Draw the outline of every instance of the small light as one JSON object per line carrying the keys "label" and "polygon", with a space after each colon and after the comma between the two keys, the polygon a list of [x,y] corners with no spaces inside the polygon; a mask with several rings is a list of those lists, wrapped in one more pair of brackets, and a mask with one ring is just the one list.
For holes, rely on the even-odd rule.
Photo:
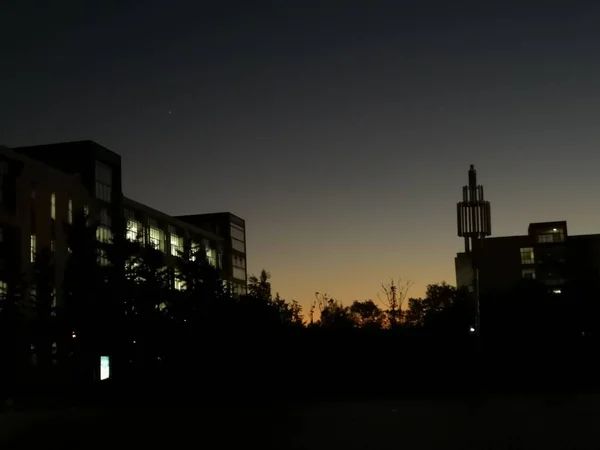
{"label": "small light", "polygon": [[559,289],[554,289],[553,292],[555,294],[560,294],[563,292]]}
{"label": "small light", "polygon": [[135,340],[131,341],[134,343],[132,344],[136,344],[136,341]]}
{"label": "small light", "polygon": [[76,334],[74,331],[72,334],[72,338],[76,338]]}
{"label": "small light", "polygon": [[470,327],[470,330],[468,330],[472,333],[474,333],[475,332],[475,328],[474,327]]}

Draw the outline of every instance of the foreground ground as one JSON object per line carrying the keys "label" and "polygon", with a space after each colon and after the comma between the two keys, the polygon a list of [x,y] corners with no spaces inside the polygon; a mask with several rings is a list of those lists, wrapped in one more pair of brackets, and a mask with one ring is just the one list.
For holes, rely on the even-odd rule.
{"label": "foreground ground", "polygon": [[427,449],[431,448],[492,449],[591,449],[600,446],[600,395],[564,395],[551,397],[493,398],[470,404],[458,401],[334,402],[291,408],[281,407],[141,408],[74,409],[54,411],[0,412],[0,448],[20,449],[46,447],[72,450],[141,447],[183,449],[191,447],[213,449],[230,448],[329,449]]}

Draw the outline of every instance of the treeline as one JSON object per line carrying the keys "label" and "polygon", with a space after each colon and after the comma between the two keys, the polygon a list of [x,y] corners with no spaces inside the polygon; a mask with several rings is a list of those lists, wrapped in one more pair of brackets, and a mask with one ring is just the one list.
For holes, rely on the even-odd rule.
{"label": "treeline", "polygon": [[[573,294],[553,295],[534,282],[524,282],[512,291],[481,299],[482,336],[476,334],[476,306],[473,293],[442,283],[428,285],[424,298],[409,298],[410,283],[392,280],[384,285],[378,298],[345,304],[319,291],[307,312],[294,300],[288,302],[272,291],[268,271],[249,278],[247,295],[233,295],[203,248],[184,248],[178,259],[150,246],[127,240],[125,229],[108,240],[99,230],[99,225],[82,215],[67,225],[69,254],[63,276],[57,276],[53,249],[42,249],[36,256],[31,275],[14,274],[0,300],[0,324],[3,362],[2,381],[7,386],[23,383],[86,381],[98,376],[100,355],[110,355],[112,380],[163,383],[168,379],[173,387],[195,385],[203,392],[216,384],[231,392],[265,390],[297,393],[332,392],[332,377],[341,394],[346,383],[368,380],[361,391],[404,392],[407,387],[397,382],[409,370],[414,381],[430,390],[440,370],[457,387],[465,383],[472,387],[472,370],[491,375],[503,372],[493,368],[498,360],[529,367],[530,355],[555,354],[569,341],[568,354],[572,355],[584,348],[578,340],[574,348],[570,339],[588,338],[595,334],[596,322],[589,317],[595,293],[577,294],[587,300],[574,303]],[[546,367],[538,359],[535,367]],[[64,302],[56,304],[58,293]]]}

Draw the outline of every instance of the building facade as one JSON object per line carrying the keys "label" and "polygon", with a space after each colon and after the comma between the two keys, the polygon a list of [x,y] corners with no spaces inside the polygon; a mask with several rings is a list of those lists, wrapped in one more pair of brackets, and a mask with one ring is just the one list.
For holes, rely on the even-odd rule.
{"label": "building facade", "polygon": [[[522,280],[535,280],[547,288],[549,293],[564,294],[566,289],[573,289],[574,286],[593,285],[600,279],[600,234],[573,236],[569,236],[566,221],[535,223],[529,225],[527,234],[505,237],[487,237],[491,232],[489,205],[486,201],[487,216],[470,212],[469,207],[476,207],[477,200],[483,202],[483,188],[481,188],[481,197],[472,202],[472,197],[465,193],[463,201],[458,206],[459,236],[465,237],[465,251],[458,253],[455,259],[456,283],[459,288],[468,288],[471,292],[479,290],[482,295],[505,293],[509,292]],[[470,176],[470,187],[464,187],[465,191],[475,189],[474,169],[471,165]]]}
{"label": "building facade", "polygon": [[[207,216],[200,226],[192,220],[187,221],[164,213],[125,197],[122,191],[121,159],[119,155],[92,141],[72,142],[11,149],[0,147],[0,295],[6,295],[11,284],[20,283],[23,278],[31,275],[36,257],[45,249],[51,253],[56,269],[56,286],[60,287],[69,250],[66,237],[67,226],[79,212],[84,212],[97,224],[96,235],[99,242],[110,242],[118,231],[126,229],[126,239],[142,240],[144,244],[153,246],[165,253],[165,261],[168,265],[176,258],[187,257],[183,249],[204,249],[208,262],[218,269],[222,280],[236,293],[246,293],[245,254],[245,221],[229,213]],[[230,231],[221,228],[221,218],[228,214],[232,218]],[[55,304],[61,305],[61,291],[57,288]],[[101,253],[98,260],[101,264],[109,262]],[[244,267],[244,276],[239,273],[240,267]],[[241,237],[242,246],[235,240]]]}
{"label": "building facade", "polygon": [[224,279],[229,285],[233,293],[239,295],[246,294],[247,278],[246,237],[246,230],[245,221],[241,218],[225,211],[224,213],[201,214],[194,215],[178,216],[177,219],[195,226],[199,228],[211,231],[222,239],[223,247],[223,253],[222,266],[224,275]]}
{"label": "building facade", "polygon": [[[74,214],[89,205],[92,200],[87,189],[84,188],[79,174],[71,174],[63,172],[22,154],[6,148],[0,148],[0,295],[7,295],[9,289],[17,285],[30,284],[38,255],[46,253],[51,258],[55,272],[55,284],[58,288],[53,294],[53,309],[60,301],[61,296],[60,287],[68,255],[67,226],[72,223]],[[29,305],[36,295],[35,289],[27,289],[22,293],[24,306]]]}

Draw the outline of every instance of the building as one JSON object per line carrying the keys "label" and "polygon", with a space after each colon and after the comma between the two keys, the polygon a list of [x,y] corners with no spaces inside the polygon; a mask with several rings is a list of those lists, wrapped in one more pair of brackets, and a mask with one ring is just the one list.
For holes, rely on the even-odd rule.
{"label": "building", "polygon": [[225,276],[225,280],[231,285],[232,291],[236,294],[245,294],[247,283],[246,244],[246,234],[245,221],[239,217],[227,212],[222,213],[202,214],[194,215],[178,216],[177,219],[195,226],[201,229],[209,230],[222,238],[223,246],[223,258],[222,265]]}
{"label": "building", "polygon": [[[65,224],[72,222],[74,214],[85,210],[98,224],[96,234],[99,241],[106,242],[111,240],[117,230],[126,229],[128,239],[141,239],[145,244],[154,246],[165,253],[167,265],[175,258],[182,257],[184,248],[204,248],[208,261],[216,267],[227,286],[237,293],[246,293],[246,274],[245,221],[229,213],[174,217],[123,196],[121,159],[119,155],[92,141],[79,141],[12,149],[0,148],[0,271],[0,294],[7,291],[10,281],[31,273],[33,260],[41,250],[48,249],[53,253],[56,264],[56,285],[59,287],[68,253]],[[56,294],[56,303],[61,304],[60,289]],[[100,263],[106,261],[100,254]],[[226,227],[224,220],[231,223]],[[243,277],[240,268],[244,270]]]}
{"label": "building", "polygon": [[[476,181],[474,168],[472,165],[469,174],[470,184],[463,189],[469,192],[479,189],[480,195],[476,199],[468,193],[458,207],[458,235],[465,238],[465,251],[458,253],[455,259],[456,279],[458,287],[466,287],[473,291],[479,290],[482,295],[509,292],[522,280],[536,280],[553,294],[564,294],[565,290],[573,286],[591,285],[600,280],[600,234],[584,235],[569,235],[566,221],[535,223],[529,225],[527,234],[504,237],[488,237],[491,233],[489,203],[483,200],[483,190],[481,186],[475,188]],[[474,208],[483,208],[486,213],[478,215]]]}
{"label": "building", "polygon": [[[61,285],[68,252],[65,228],[64,224],[72,223],[74,211],[80,210],[91,203],[92,199],[89,190],[85,188],[80,174],[64,172],[3,146],[0,150],[0,295],[7,295],[11,283],[18,284],[31,279],[37,255],[45,251],[52,255],[56,272],[56,287]],[[24,307],[35,297],[35,291],[28,290],[23,293]],[[54,293],[54,307],[60,295],[60,289]]]}

